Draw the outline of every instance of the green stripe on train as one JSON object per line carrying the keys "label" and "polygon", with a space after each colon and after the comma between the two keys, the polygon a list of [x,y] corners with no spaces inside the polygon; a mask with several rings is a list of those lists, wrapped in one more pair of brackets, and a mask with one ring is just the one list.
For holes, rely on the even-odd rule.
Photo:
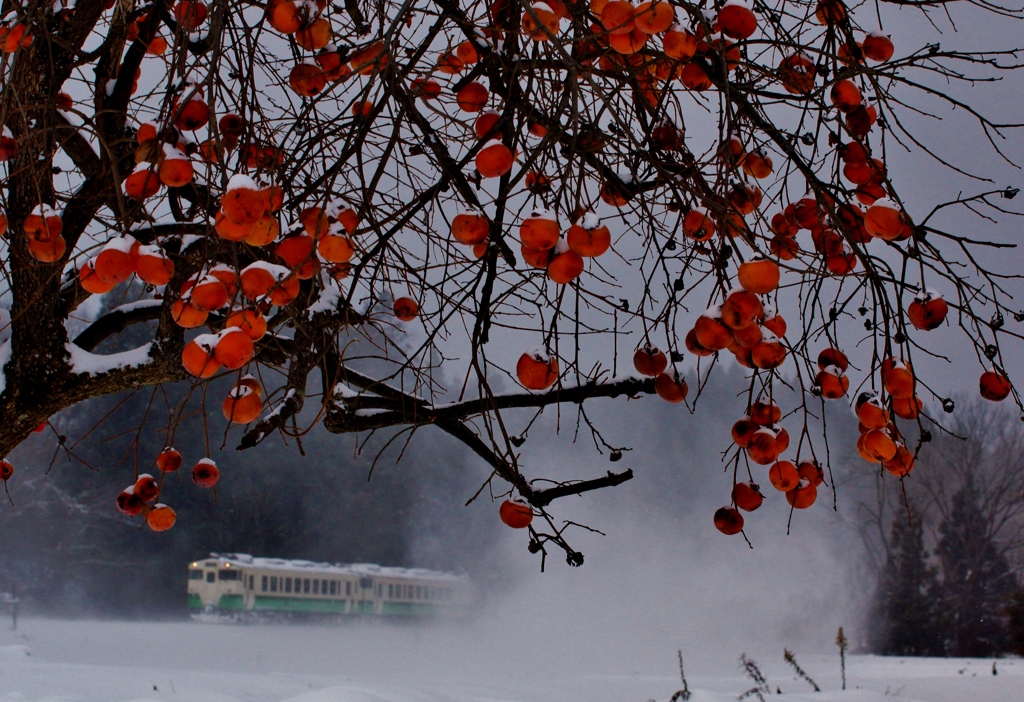
{"label": "green stripe on train", "polygon": [[203,609],[203,604],[200,596],[194,593],[190,593],[188,596],[188,607],[191,609]]}
{"label": "green stripe on train", "polygon": [[276,596],[264,596],[256,595],[254,609],[259,610],[287,611],[298,612],[318,612],[342,614],[346,612],[346,600],[322,600],[284,597]]}
{"label": "green stripe on train", "polygon": [[[311,612],[345,614],[375,614],[375,606],[373,601],[353,601],[351,609],[346,612],[346,600],[327,600],[274,596],[266,596],[256,595],[254,609],[267,611]],[[381,614],[389,616],[424,616],[433,614],[438,610],[434,605],[404,602],[383,602]]]}
{"label": "green stripe on train", "polygon": [[219,598],[218,606],[220,609],[241,610],[245,608],[243,595],[233,594],[224,594]]}
{"label": "green stripe on train", "polygon": [[382,614],[386,615],[405,616],[427,616],[435,613],[436,609],[433,605],[408,602],[384,602],[382,608]]}

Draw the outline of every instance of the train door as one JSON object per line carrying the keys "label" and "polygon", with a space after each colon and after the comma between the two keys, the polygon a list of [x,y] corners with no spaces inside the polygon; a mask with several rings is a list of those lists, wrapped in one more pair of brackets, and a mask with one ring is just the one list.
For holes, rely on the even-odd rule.
{"label": "train door", "polygon": [[374,594],[374,583],[373,578],[368,577],[364,577],[359,580],[359,587],[357,613],[364,614],[373,614],[376,610],[376,604]]}
{"label": "train door", "polygon": [[244,602],[244,609],[250,611],[254,609],[255,603],[256,581],[256,576],[251,572],[246,574],[243,582]]}

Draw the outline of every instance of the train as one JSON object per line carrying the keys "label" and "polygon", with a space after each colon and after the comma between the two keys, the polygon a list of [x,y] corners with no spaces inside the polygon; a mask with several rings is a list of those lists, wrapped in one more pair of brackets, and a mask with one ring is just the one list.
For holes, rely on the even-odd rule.
{"label": "train", "polygon": [[387,567],[369,563],[335,564],[259,557],[238,553],[222,554],[212,553],[209,558],[193,561],[188,565],[188,607],[195,617],[214,615],[235,619],[286,618],[337,618],[361,616],[391,618],[433,617],[464,612],[469,598],[469,583],[466,576],[417,568]]}

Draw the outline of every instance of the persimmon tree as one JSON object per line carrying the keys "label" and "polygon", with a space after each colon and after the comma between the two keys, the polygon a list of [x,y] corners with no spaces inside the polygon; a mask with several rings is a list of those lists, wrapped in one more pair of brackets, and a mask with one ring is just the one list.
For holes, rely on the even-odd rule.
{"label": "persimmon tree", "polygon": [[[725,534],[742,531],[741,513],[761,505],[764,473],[795,509],[809,507],[827,474],[827,442],[819,427],[824,402],[856,397],[861,456],[903,479],[921,445],[904,439],[908,423],[924,423],[924,399],[943,399],[942,383],[914,374],[913,358],[929,353],[929,331],[947,324],[978,354],[983,396],[1020,402],[1001,359],[1004,342],[1021,338],[1008,325],[1014,277],[986,269],[984,248],[1006,246],[945,227],[945,214],[957,208],[1000,217],[1016,190],[985,186],[946,202],[908,202],[887,174],[888,155],[897,149],[930,154],[936,166],[964,172],[913,134],[914,96],[970,117],[994,153],[1010,126],[992,121],[948,86],[995,79],[1017,68],[1012,50],[977,53],[902,42],[898,26],[880,30],[875,6],[786,2],[517,2],[272,0],[260,2],[65,0],[4,4],[0,158],[7,164],[0,196],[8,224],[3,252],[4,298],[9,301],[0,403],[0,455],[6,455],[51,416],[91,397],[187,381],[197,393],[226,375],[235,387],[215,400],[245,450],[280,432],[301,437],[307,415],[333,433],[391,431],[407,440],[415,428],[432,424],[471,447],[492,473],[484,482],[508,525],[527,528],[532,552],[561,547],[571,565],[583,563],[551,511],[554,499],[622,483],[631,470],[551,484],[530,468],[529,417],[555,405],[573,404],[596,452],[621,457],[585,412],[590,398],[654,395],[676,404],[695,400],[704,377],[724,355],[751,370],[725,460],[733,497],[714,517]],[[163,478],[183,465],[173,434],[186,417],[182,405],[169,411],[165,452],[141,459],[117,506],[161,531],[174,525],[174,510],[159,501]],[[136,325],[150,330],[151,342],[132,351],[101,353],[120,332]],[[186,456],[199,487],[215,486],[220,472],[208,457]],[[1019,19],[1019,10],[978,1],[971,10]],[[899,0],[908,12],[929,13],[938,0]],[[790,407],[774,401],[782,385],[799,391]],[[111,310],[96,318],[90,300],[102,294]]]}

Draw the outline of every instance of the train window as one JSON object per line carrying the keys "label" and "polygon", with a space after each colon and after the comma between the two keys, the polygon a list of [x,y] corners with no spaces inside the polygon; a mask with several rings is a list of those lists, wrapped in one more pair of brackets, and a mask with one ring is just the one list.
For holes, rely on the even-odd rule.
{"label": "train window", "polygon": [[422,587],[420,586],[416,586],[415,589],[415,598],[418,599],[422,599]]}
{"label": "train window", "polygon": [[263,593],[264,591],[265,593],[268,589],[268,576],[263,575],[261,583]]}
{"label": "train window", "polygon": [[393,598],[394,594],[394,587],[391,583],[388,586],[388,596],[389,598]]}
{"label": "train window", "polygon": [[284,591],[289,594],[292,590],[292,578],[284,578]]}
{"label": "train window", "polygon": [[319,594],[319,580],[313,580],[312,585],[312,593],[315,595]]}
{"label": "train window", "polygon": [[350,595],[351,593],[351,581],[346,581],[345,585],[346,595]]}
{"label": "train window", "polygon": [[270,592],[277,592],[278,588],[278,576],[270,576]]}
{"label": "train window", "polygon": [[198,569],[189,571],[189,580],[203,580],[203,571]]}
{"label": "train window", "polygon": [[377,597],[381,597],[383,594],[383,585],[378,585],[377,588]]}
{"label": "train window", "polygon": [[328,589],[328,581],[326,580],[322,580],[321,583],[321,594],[323,595],[327,595]]}
{"label": "train window", "polygon": [[217,576],[219,580],[224,581],[238,580],[240,575],[238,571],[226,569],[218,570],[218,574]]}
{"label": "train window", "polygon": [[248,589],[251,589],[250,590],[254,589],[254,576],[250,575],[249,578],[249,584]]}
{"label": "train window", "polygon": [[303,586],[303,592],[307,594],[310,593],[311,586],[311,582],[310,579],[304,579]]}
{"label": "train window", "polygon": [[360,587],[364,589],[369,589],[373,587],[373,580],[370,578],[360,578]]}
{"label": "train window", "polygon": [[336,581],[330,581],[330,593],[331,595],[335,595],[337,594]]}
{"label": "train window", "polygon": [[211,583],[215,582],[216,576],[215,572],[211,571],[206,572],[206,582]]}

